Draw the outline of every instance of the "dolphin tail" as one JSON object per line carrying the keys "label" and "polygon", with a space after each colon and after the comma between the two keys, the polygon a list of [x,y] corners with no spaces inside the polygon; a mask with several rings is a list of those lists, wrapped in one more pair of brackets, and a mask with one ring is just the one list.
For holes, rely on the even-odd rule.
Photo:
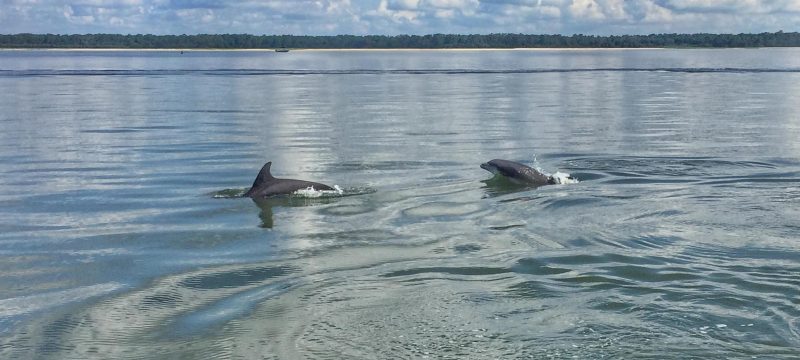
{"label": "dolphin tail", "polygon": [[263,165],[256,178],[252,186],[243,196],[247,197],[251,196],[254,191],[264,183],[268,181],[275,179],[271,174],[270,167],[271,169],[271,161]]}

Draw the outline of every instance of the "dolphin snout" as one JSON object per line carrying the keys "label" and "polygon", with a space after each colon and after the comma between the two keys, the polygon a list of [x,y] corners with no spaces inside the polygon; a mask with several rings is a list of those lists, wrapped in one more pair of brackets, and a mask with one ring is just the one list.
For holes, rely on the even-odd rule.
{"label": "dolphin snout", "polygon": [[485,170],[491,172],[492,174],[496,174],[498,171],[497,167],[487,162],[488,163],[484,163],[480,164],[480,167]]}

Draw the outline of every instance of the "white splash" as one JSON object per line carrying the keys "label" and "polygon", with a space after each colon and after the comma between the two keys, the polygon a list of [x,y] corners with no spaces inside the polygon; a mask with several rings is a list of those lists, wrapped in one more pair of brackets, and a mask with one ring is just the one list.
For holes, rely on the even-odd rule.
{"label": "white splash", "polygon": [[536,154],[533,154],[533,157],[531,163],[531,167],[540,172],[544,174],[545,173],[543,169],[539,163]]}
{"label": "white splash", "polygon": [[295,191],[293,194],[301,197],[312,198],[317,198],[325,196],[338,196],[343,195],[344,191],[337,185],[333,185],[334,190],[316,190],[313,186]]}
{"label": "white splash", "polygon": [[569,173],[565,173],[558,171],[557,172],[551,175],[551,177],[555,180],[557,184],[572,184],[577,183],[580,181],[576,178],[572,177]]}
{"label": "white splash", "polygon": [[564,173],[557,170],[555,174],[550,174],[543,169],[539,163],[536,154],[533,154],[533,158],[531,163],[533,168],[537,171],[547,176],[549,176],[558,184],[572,184],[579,183],[578,179],[571,176],[569,173]]}

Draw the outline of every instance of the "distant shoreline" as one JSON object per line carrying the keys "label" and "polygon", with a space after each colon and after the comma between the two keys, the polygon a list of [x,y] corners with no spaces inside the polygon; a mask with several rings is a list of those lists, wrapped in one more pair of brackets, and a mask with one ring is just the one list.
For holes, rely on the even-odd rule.
{"label": "distant shoreline", "polygon": [[[367,49],[341,48],[336,49],[332,48],[319,48],[287,49],[291,52],[407,52],[430,51],[451,51],[458,52],[481,51],[595,51],[655,50],[678,49],[678,48],[655,47],[623,48],[589,48],[585,47],[563,48],[552,48],[371,48]],[[276,49],[253,48],[230,49],[226,48],[122,48],[0,48],[0,51],[51,51],[55,52],[64,51],[103,52],[276,52]],[[701,49],[699,48],[685,48],[688,49]]]}
{"label": "distant shoreline", "polygon": [[441,34],[419,35],[336,35],[332,36],[298,35],[203,34],[191,35],[109,34],[0,34],[0,48],[15,49],[27,48],[38,49],[95,49],[110,50],[114,49],[137,50],[224,50],[272,51],[276,49],[302,50],[369,51],[404,50],[498,50],[521,49],[529,50],[544,49],[585,49],[726,48],[800,47],[800,33],[779,31],[774,33],[743,34],[679,34],[615,35],[601,36],[577,34],[572,35],[520,34],[508,33],[486,34]]}

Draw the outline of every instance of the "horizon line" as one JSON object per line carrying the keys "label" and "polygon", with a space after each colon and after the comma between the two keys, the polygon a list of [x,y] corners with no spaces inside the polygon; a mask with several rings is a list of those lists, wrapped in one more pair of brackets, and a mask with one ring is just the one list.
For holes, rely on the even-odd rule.
{"label": "horizon line", "polygon": [[337,37],[342,36],[365,37],[399,37],[403,36],[412,37],[420,37],[442,35],[471,36],[510,35],[539,36],[555,36],[572,37],[576,36],[591,37],[610,37],[633,36],[674,35],[747,35],[776,34],[798,34],[798,31],[787,31],[780,30],[776,31],[728,33],[698,32],[688,33],[668,32],[641,34],[618,34],[602,35],[578,33],[569,34],[555,33],[532,33],[510,32],[472,33],[439,33],[417,34],[396,34],[392,35],[382,34],[345,34],[347,33],[333,35],[295,34],[262,34],[240,33],[199,33],[189,34],[185,33],[179,34],[126,33],[106,33],[102,32],[90,33],[34,33],[30,32],[14,33],[0,33],[0,36],[31,35],[81,36],[90,35],[145,36],[285,36],[308,37]]}

